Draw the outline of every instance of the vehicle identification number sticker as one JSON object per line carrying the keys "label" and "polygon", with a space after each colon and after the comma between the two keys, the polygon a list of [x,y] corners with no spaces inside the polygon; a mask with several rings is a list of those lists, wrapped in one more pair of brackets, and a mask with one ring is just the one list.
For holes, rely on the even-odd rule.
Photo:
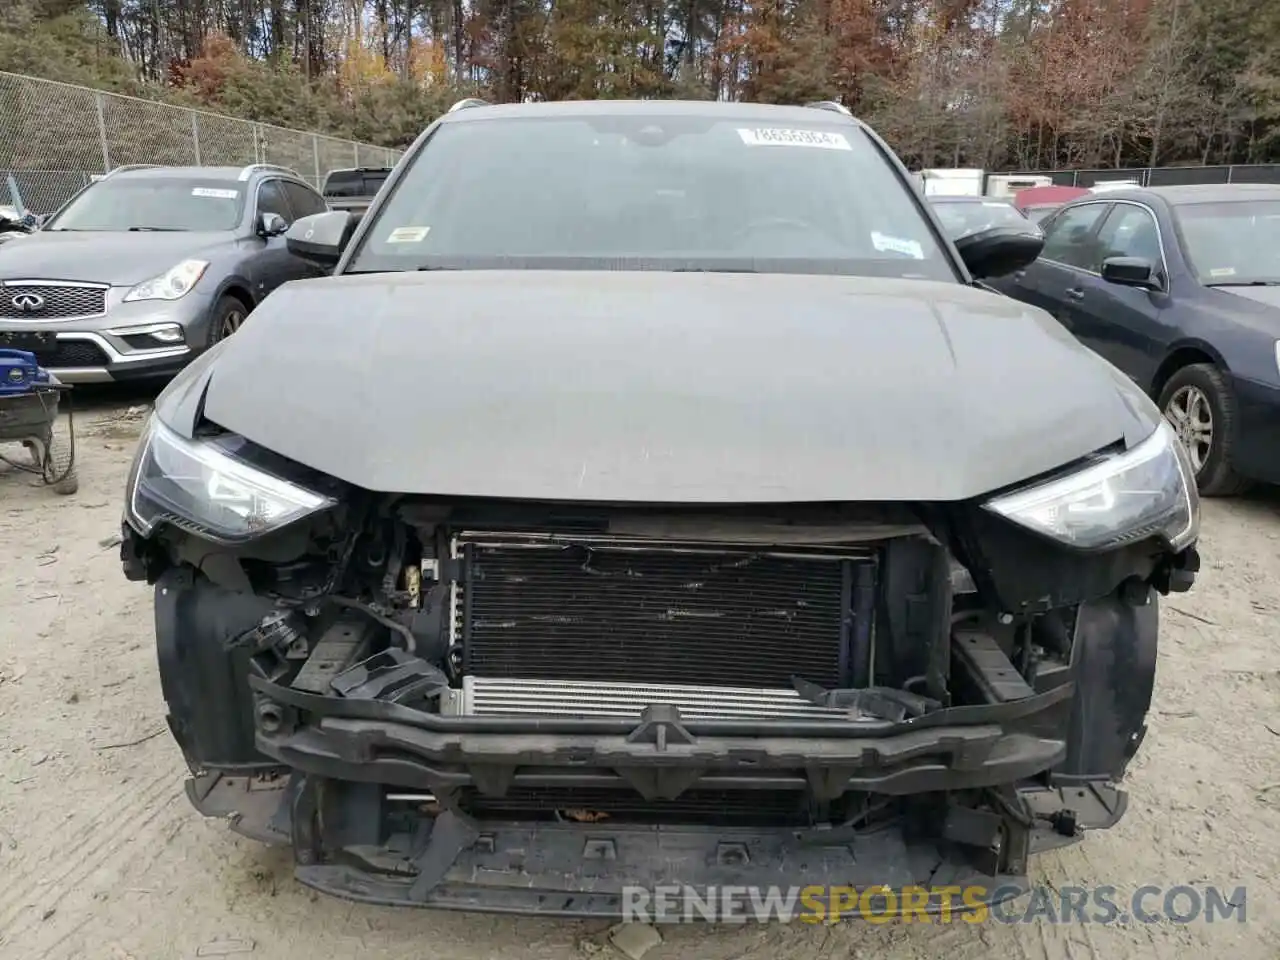
{"label": "vehicle identification number sticker", "polygon": [[743,143],[749,146],[777,146],[843,150],[848,151],[853,149],[843,134],[833,132],[797,129],[765,128],[744,129],[740,127],[737,131]]}
{"label": "vehicle identification number sticker", "polygon": [[234,189],[211,188],[205,187],[197,187],[192,189],[191,195],[195,197],[222,199],[236,199],[239,195],[239,191]]}
{"label": "vehicle identification number sticker", "polygon": [[386,243],[417,243],[423,241],[430,231],[430,227],[401,226],[393,229],[387,238]]}
{"label": "vehicle identification number sticker", "polygon": [[871,237],[873,245],[877,251],[897,253],[919,260],[924,260],[923,248],[919,242],[913,240],[886,235],[873,231]]}

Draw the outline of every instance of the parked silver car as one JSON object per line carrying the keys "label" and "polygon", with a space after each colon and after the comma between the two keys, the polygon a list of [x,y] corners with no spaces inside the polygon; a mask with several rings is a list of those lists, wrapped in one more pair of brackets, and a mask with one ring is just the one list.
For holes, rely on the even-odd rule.
{"label": "parked silver car", "polygon": [[29,350],[64,383],[169,378],[210,345],[235,332],[258,302],[286,281],[319,275],[321,270],[290,253],[282,235],[296,218],[327,210],[324,199],[299,176],[279,166],[255,165],[244,167],[122,167],[84,188],[34,233],[0,247],[0,346]]}

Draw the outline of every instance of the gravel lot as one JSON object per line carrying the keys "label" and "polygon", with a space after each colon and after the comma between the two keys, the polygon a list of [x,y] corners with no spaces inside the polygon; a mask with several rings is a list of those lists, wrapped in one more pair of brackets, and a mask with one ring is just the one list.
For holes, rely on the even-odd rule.
{"label": "gravel lot", "polygon": [[[0,878],[0,959],[101,958],[113,960],[243,956],[284,960],[358,956],[363,960],[608,957],[607,925],[505,919],[370,908],[319,897],[293,883],[290,861],[195,815],[180,791],[185,768],[166,731],[153,653],[149,589],[122,579],[115,546],[125,474],[142,421],[141,398],[112,395],[95,399],[79,416],[81,492],[65,499],[0,466]],[[1280,685],[1275,626],[1280,604],[1280,494],[1205,504],[1205,570],[1193,593],[1166,603],[1155,707],[1148,736],[1131,775],[1131,812],[1117,829],[1035,862],[1035,879],[1054,886],[1108,884],[1129,892],[1144,884],[1248,886],[1248,922],[1132,925],[878,925],[668,928],[645,960],[733,960],[786,958],[1091,958],[1231,956],[1234,960],[1276,960],[1280,935]]]}

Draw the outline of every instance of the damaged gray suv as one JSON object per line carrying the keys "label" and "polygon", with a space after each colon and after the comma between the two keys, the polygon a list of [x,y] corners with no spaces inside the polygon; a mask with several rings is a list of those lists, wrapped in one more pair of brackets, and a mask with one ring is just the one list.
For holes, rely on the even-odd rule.
{"label": "damaged gray suv", "polygon": [[842,108],[653,101],[494,105],[466,103],[429,127],[406,154],[361,222],[338,211],[300,219],[288,232],[289,248],[333,275],[284,285],[256,307],[254,322],[195,360],[161,395],[128,481],[122,554],[126,576],[154,584],[159,669],[173,735],[191,768],[190,801],[251,837],[292,847],[299,881],[330,894],[373,903],[586,916],[619,915],[625,889],[666,883],[983,888],[994,902],[1024,890],[1029,856],[1115,824],[1126,807],[1120,782],[1143,737],[1155,672],[1159,595],[1189,589],[1197,572],[1198,501],[1185,453],[1147,396],[1047,315],[978,285],[1035,259],[1041,239],[997,225],[953,244],[891,150]]}

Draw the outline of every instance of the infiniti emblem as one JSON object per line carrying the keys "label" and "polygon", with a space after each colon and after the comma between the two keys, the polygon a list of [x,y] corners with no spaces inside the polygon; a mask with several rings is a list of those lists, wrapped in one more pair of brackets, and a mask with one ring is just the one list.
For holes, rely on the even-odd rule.
{"label": "infiniti emblem", "polygon": [[14,307],[24,313],[31,313],[38,312],[44,305],[44,299],[40,295],[33,293],[21,293],[12,297],[11,302]]}

